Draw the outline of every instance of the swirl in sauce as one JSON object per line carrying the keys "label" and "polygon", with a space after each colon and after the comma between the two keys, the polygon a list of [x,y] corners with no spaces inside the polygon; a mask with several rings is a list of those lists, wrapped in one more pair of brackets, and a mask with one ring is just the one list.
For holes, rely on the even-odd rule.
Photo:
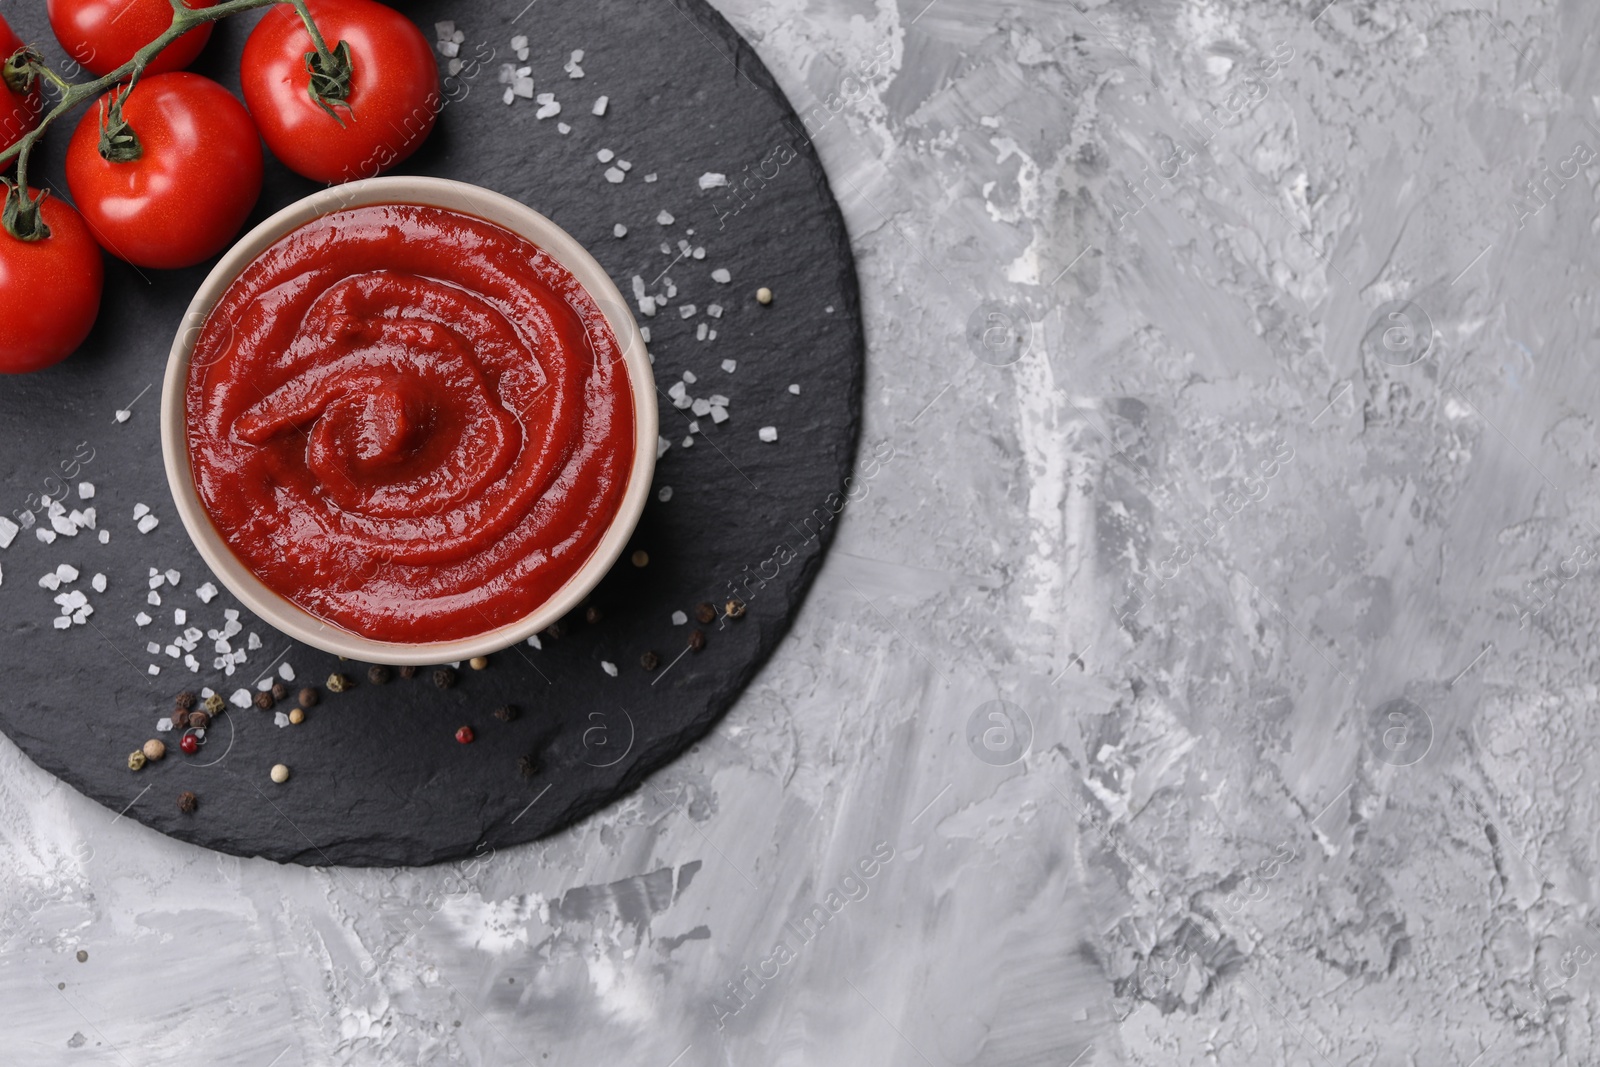
{"label": "swirl in sauce", "polygon": [[318,219],[280,239],[236,277],[209,315],[191,360],[186,394],[189,454],[198,494],[225,543],[268,587],[317,617],[372,640],[415,643],[467,638],[524,618],[583,566],[620,507],[635,453],[633,397],[619,343],[592,297],[568,271],[535,244],[486,221],[429,206],[385,205],[341,211]]}

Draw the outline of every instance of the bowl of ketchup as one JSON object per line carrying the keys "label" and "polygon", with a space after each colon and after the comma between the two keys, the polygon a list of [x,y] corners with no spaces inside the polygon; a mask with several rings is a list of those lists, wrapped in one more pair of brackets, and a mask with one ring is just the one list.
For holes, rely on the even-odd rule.
{"label": "bowl of ketchup", "polygon": [[504,649],[546,628],[577,606],[622,554],[644,508],[654,471],[658,423],[655,385],[645,344],[626,302],[599,263],[558,225],[519,202],[473,185],[433,178],[385,177],[325,189],[278,212],[240,240],[216,265],[192,301],[171,352],[163,387],[161,432],[166,472],[183,524],[212,571],[250,611],[296,640],[353,660],[402,666],[452,662]]}

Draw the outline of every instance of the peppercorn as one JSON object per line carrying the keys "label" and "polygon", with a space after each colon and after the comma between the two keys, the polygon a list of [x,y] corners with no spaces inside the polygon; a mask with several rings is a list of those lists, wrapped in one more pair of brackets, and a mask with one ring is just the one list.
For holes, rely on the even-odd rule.
{"label": "peppercorn", "polygon": [[497,720],[508,723],[516,720],[520,714],[518,707],[514,705],[504,705],[497,708],[493,714]]}
{"label": "peppercorn", "polygon": [[180,811],[186,814],[191,814],[197,810],[198,804],[198,797],[192,791],[185,791],[180,793],[177,799],[177,805]]}
{"label": "peppercorn", "polygon": [[772,290],[766,287],[762,287],[757,290],[756,297],[757,302],[764,306],[772,304],[774,297]]}
{"label": "peppercorn", "polygon": [[746,611],[746,604],[742,601],[734,598],[728,600],[725,607],[726,615],[731,618],[737,619],[742,617]]}
{"label": "peppercorn", "polygon": [[89,955],[87,951],[80,948],[76,953],[76,958],[78,962],[83,963],[87,962]]}
{"label": "peppercorn", "polygon": [[339,673],[333,673],[328,679],[326,684],[328,689],[335,694],[343,693],[354,688],[354,681],[346,675]]}
{"label": "peppercorn", "polygon": [[128,756],[127,766],[132,771],[139,771],[143,769],[146,764],[147,760],[143,752],[137,749]]}
{"label": "peppercorn", "polygon": [[291,724],[298,725],[304,722],[305,718],[305,713],[303,709],[296,707],[289,712],[288,717]]}
{"label": "peppercorn", "polygon": [[200,746],[199,740],[195,734],[191,733],[185,733],[180,740],[179,745],[180,749],[187,755],[192,755],[196,753]]}
{"label": "peppercorn", "polygon": [[188,714],[187,726],[192,729],[205,729],[211,724],[211,717],[207,712],[198,709]]}
{"label": "peppercorn", "polygon": [[695,607],[695,615],[696,621],[702,624],[709,624],[717,620],[717,612],[714,606],[708,602],[702,602]]}
{"label": "peppercorn", "polygon": [[257,708],[261,710],[271,710],[276,703],[272,694],[270,691],[262,691],[257,693],[254,699],[254,703]]}
{"label": "peppercorn", "polygon": [[307,687],[302,689],[299,695],[299,702],[302,707],[309,708],[315,706],[319,703],[320,695],[318,690],[313,687]]}
{"label": "peppercorn", "polygon": [[647,566],[649,562],[649,557],[648,553],[641,549],[633,552],[631,556],[631,563],[637,568],[643,568]]}
{"label": "peppercorn", "polygon": [[455,739],[462,744],[469,744],[473,742],[475,738],[475,734],[470,726],[462,726],[455,732]]}
{"label": "peppercorn", "polygon": [[289,690],[286,684],[278,680],[272,685],[271,690],[272,695],[275,701],[281,702],[287,699],[289,695]]}
{"label": "peppercorn", "polygon": [[206,699],[203,705],[206,711],[214,717],[224,711],[226,707],[226,702],[220,695],[215,693]]}
{"label": "peppercorn", "polygon": [[647,651],[640,656],[640,664],[643,669],[647,671],[653,671],[660,665],[660,657],[653,651]]}
{"label": "peppercorn", "polygon": [[706,644],[706,638],[704,632],[697,629],[691,632],[688,642],[688,647],[693,651],[697,652],[703,650]]}
{"label": "peppercorn", "polygon": [[381,665],[372,665],[368,671],[368,678],[371,683],[377,685],[383,685],[388,683],[392,677],[392,673],[389,667]]}
{"label": "peppercorn", "polygon": [[483,656],[472,657],[468,665],[474,670],[481,671],[487,669],[489,662],[488,658]]}
{"label": "peppercorn", "polygon": [[146,759],[153,762],[161,760],[166,755],[166,746],[160,739],[150,739],[143,745],[142,752]]}
{"label": "peppercorn", "polygon": [[290,776],[290,770],[285,764],[277,764],[272,767],[270,771],[270,778],[275,783],[281,784],[287,781]]}
{"label": "peppercorn", "polygon": [[453,687],[457,679],[457,673],[452,667],[444,666],[435,669],[433,673],[433,681],[436,687],[443,690]]}
{"label": "peppercorn", "polygon": [[530,754],[526,754],[518,757],[518,767],[519,775],[524,778],[531,778],[537,773],[540,767],[540,762],[537,756]]}
{"label": "peppercorn", "polygon": [[544,630],[544,635],[552,639],[560,639],[566,632],[560,621],[552,624]]}
{"label": "peppercorn", "polygon": [[198,700],[196,694],[191,691],[183,691],[176,697],[175,704],[176,708],[186,711],[192,709],[197,706]]}
{"label": "peppercorn", "polygon": [[181,729],[185,728],[188,724],[190,716],[195,713],[204,714],[204,712],[197,709],[194,713],[178,707],[173,713],[171,717],[171,721],[176,728]]}
{"label": "peppercorn", "polygon": [[602,613],[596,606],[590,605],[585,612],[585,619],[590,625],[599,623],[603,617]]}
{"label": "peppercorn", "polygon": [[401,666],[398,672],[400,677],[406,679],[414,678],[417,672],[417,668],[413,665]]}

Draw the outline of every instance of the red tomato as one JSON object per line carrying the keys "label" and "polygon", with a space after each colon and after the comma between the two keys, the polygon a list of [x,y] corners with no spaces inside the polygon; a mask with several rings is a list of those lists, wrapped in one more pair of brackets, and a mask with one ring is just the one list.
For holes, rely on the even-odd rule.
{"label": "red tomato", "polygon": [[242,58],[242,84],[245,100],[270,150],[291,169],[308,178],[335,184],[378,175],[411,155],[430,134],[442,102],[438,89],[438,68],[428,40],[409,18],[374,0],[309,0],[309,10],[330,51],[348,42],[354,63],[347,109],[336,105],[337,120],[310,96],[306,56],[316,50],[301,18],[287,3],[271,8],[249,37]]}
{"label": "red tomato", "polygon": [[0,226],[0,341],[0,373],[23,373],[39,370],[61,361],[78,348],[92,327],[99,311],[104,269],[100,251],[81,216],[63,200],[48,196],[39,207],[51,235],[37,242],[22,242]]}
{"label": "red tomato", "polygon": [[263,152],[248,111],[223,86],[194,73],[178,72],[144,78],[122,102],[122,117],[139,142],[138,158],[125,162],[110,162],[100,151],[102,119],[110,100],[109,94],[83,116],[67,149],[66,173],[71,192],[98,240],[109,252],[139,266],[162,269],[192,266],[223,250],[237,234],[257,202],[263,183]]}
{"label": "red tomato", "polygon": [[[70,57],[96,75],[105,76],[131,59],[137,50],[157,38],[172,26],[173,10],[170,0],[48,0],[48,17],[56,37]],[[145,76],[184,69],[197,57],[211,36],[212,25],[207,22],[183,35],[147,65]],[[189,9],[212,7],[218,0],[183,0]]]}
{"label": "red tomato", "polygon": [[[31,93],[21,93],[0,82],[0,152],[8,149],[36,126],[41,113],[42,102],[37,86]],[[11,29],[4,19],[0,16],[0,64],[22,48],[24,44]]]}

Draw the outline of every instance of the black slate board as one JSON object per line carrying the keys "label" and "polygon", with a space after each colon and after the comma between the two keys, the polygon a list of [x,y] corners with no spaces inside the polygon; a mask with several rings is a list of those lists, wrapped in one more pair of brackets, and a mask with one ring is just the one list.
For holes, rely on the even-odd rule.
{"label": "black slate board", "polygon": [[[438,863],[540,838],[625,795],[712,727],[786,632],[831,540],[839,493],[856,458],[864,353],[856,274],[844,223],[805,131],[760,60],[721,16],[700,0],[501,0],[478,3],[399,3],[435,39],[434,23],[453,18],[467,35],[460,58],[478,61],[444,84],[447,102],[431,141],[399,171],[468,180],[513,196],[553,218],[593,251],[623,289],[666,272],[680,290],[672,308],[646,319],[663,390],[689,369],[700,378],[691,395],[727,394],[733,418],[681,448],[689,417],[662,395],[662,431],[675,443],[660,461],[655,486],[674,490],[667,503],[653,497],[631,546],[651,555],[644,570],[623,559],[591,598],[604,617],[594,625],[577,618],[566,637],[498,654],[487,671],[462,670],[458,686],[441,692],[426,677],[369,685],[365,668],[295,644],[246,614],[240,619],[265,645],[227,680],[204,656],[199,675],[145,645],[172,640],[174,607],[203,631],[222,627],[230,594],[203,605],[194,591],[211,577],[186,538],[162,474],[157,415],[161,373],[183,310],[208,268],[148,275],[111,260],[104,311],[85,349],[57,369],[0,382],[0,514],[15,515],[72,459],[94,450],[65,504],[94,508],[109,545],[87,533],[46,546],[27,530],[0,557],[0,661],[5,667],[0,726],[36,763],[102,804],[174,837],[221,851],[305,864],[393,865]],[[136,774],[125,765],[181,691],[208,685],[227,695],[285,661],[310,684],[341,668],[361,682],[353,693],[325,696],[302,726],[276,727],[273,712],[229,709],[194,757],[177,753],[177,732],[163,735],[171,754]],[[503,104],[497,72],[515,33],[530,36],[536,92],[556,92],[562,116],[538,121],[534,100]],[[726,598],[734,582],[751,591],[747,617],[706,626],[707,648],[678,658],[694,625],[673,626],[670,613]],[[54,595],[36,582],[62,562],[75,566],[95,611],[87,624],[56,631]],[[224,22],[196,68],[237,90],[236,64],[254,14]],[[315,187],[272,162],[254,223]],[[14,28],[60,60],[39,0],[7,7]],[[63,192],[61,153],[70,125],[49,139],[38,174]],[[150,566],[183,573],[160,607],[146,606]],[[704,172],[740,179],[765,171],[736,202],[728,189],[699,190]],[[621,184],[607,183],[595,154],[607,147],[634,165]],[[161,525],[142,536],[131,519],[136,503],[150,504]],[[673,263],[687,229],[707,256]],[[187,789],[200,797],[198,813],[181,815],[175,799]],[[584,50],[581,81],[562,70],[573,49]],[[288,784],[272,785],[268,768],[282,761],[294,770]],[[490,713],[506,702],[523,715],[507,725]],[[650,674],[639,663],[646,649],[660,653],[662,667]],[[473,726],[478,740],[463,746],[452,737],[459,725]],[[93,501],[75,500],[78,480],[96,484]],[[518,774],[522,755],[537,754],[537,774]],[[755,304],[757,286],[777,292],[771,308]],[[718,330],[713,342],[695,339],[702,321]],[[765,425],[779,428],[778,444],[757,439]],[[598,95],[610,97],[605,117],[590,114]],[[110,580],[104,595],[89,589],[96,572]],[[133,621],[142,609],[157,619],[145,630]],[[732,285],[711,280],[716,267],[731,271]],[[694,319],[679,318],[682,302],[699,306]],[[727,308],[720,321],[706,316],[712,301]]]}

